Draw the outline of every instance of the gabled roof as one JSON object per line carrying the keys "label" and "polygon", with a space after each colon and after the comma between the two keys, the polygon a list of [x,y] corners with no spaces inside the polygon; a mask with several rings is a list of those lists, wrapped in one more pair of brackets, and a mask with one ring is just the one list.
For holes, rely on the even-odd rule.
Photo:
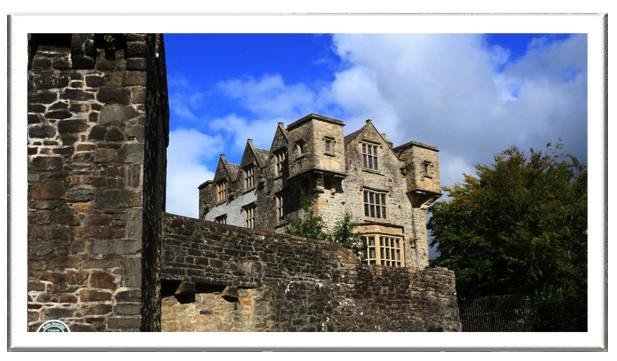
{"label": "gabled roof", "polygon": [[252,162],[247,161],[247,157],[254,159],[256,163],[260,168],[264,168],[267,164],[268,157],[269,151],[268,151],[255,147],[252,139],[248,139],[240,164],[240,167],[243,167]]}
{"label": "gabled roof", "polygon": [[288,133],[285,127],[283,122],[279,122],[276,130],[271,144],[270,151],[275,151],[281,148],[281,143],[288,144]]}
{"label": "gabled roof", "polygon": [[260,163],[262,167],[266,165],[269,155],[269,151],[264,149],[259,148],[255,148],[257,158],[258,158]]}
{"label": "gabled roof", "polygon": [[[227,178],[230,182],[234,182],[237,178],[240,169],[239,165],[234,164],[227,162],[225,155],[221,153],[219,161],[214,179],[217,180],[223,178]],[[219,170],[223,170],[227,175],[221,175]]]}
{"label": "gabled roof", "polygon": [[344,144],[345,146],[349,144],[357,135],[361,133],[368,127],[373,127],[374,130],[379,134],[382,139],[384,143],[388,145],[391,144],[390,140],[386,139],[384,135],[385,134],[380,133],[377,129],[372,123],[372,119],[367,119],[365,125],[361,128],[355,132],[351,133],[344,137]]}

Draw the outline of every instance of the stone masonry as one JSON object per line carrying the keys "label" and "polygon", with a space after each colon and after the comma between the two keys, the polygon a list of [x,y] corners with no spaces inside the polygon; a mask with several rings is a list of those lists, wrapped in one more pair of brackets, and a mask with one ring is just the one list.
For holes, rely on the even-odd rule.
{"label": "stone masonry", "polygon": [[162,262],[163,298],[162,331],[336,331],[340,332],[353,331],[364,332],[385,331],[408,332],[433,331],[461,331],[453,272],[442,268],[427,268],[421,271],[412,271],[408,268],[363,265],[352,252],[336,245],[272,232],[260,231],[173,215],[165,215],[163,229]]}
{"label": "stone masonry", "polygon": [[155,331],[160,329],[159,264],[161,217],[164,207],[168,111],[163,39],[161,35],[126,34],[33,34],[29,36],[28,105],[28,330],[35,331],[45,320],[56,319],[66,322],[72,331]]}

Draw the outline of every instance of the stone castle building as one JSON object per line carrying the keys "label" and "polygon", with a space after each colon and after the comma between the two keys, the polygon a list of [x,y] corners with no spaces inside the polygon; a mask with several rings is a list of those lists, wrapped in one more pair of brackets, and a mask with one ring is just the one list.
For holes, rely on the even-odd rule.
{"label": "stone castle building", "polygon": [[229,163],[224,155],[220,156],[214,179],[200,185],[200,219],[261,230],[284,232],[287,215],[301,215],[302,197],[315,198],[314,210],[323,220],[330,231],[346,212],[350,214],[363,243],[363,258],[367,264],[422,269],[428,266],[428,245],[426,227],[426,209],[440,194],[438,151],[435,147],[412,141],[396,147],[376,127],[369,119],[361,129],[344,136],[344,122],[316,114],[310,114],[286,126],[282,122],[277,125],[270,150],[256,148],[250,138],[247,142],[240,164]]}
{"label": "stone castle building", "polygon": [[[278,125],[270,151],[259,150],[249,140],[241,164],[235,167],[222,156],[215,179],[201,186],[202,214],[220,223],[165,213],[165,198],[169,120],[164,41],[163,34],[31,34],[28,38],[28,113],[23,125],[27,130],[27,257],[27,330],[33,332],[50,319],[62,321],[74,332],[133,331],[412,331],[461,331],[453,271],[427,267],[424,207],[439,195],[437,149],[413,142],[395,148],[370,124],[343,138],[343,122],[312,114],[285,127]],[[376,243],[370,261],[406,267],[383,267],[362,263],[351,251],[334,244],[279,233],[285,215],[297,212],[300,193],[317,196],[317,210],[330,227],[345,210],[351,212],[370,246],[371,238]]]}

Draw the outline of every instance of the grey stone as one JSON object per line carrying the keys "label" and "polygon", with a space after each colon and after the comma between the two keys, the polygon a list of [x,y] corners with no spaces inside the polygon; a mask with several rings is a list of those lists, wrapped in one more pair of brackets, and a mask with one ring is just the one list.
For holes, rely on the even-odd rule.
{"label": "grey stone", "polygon": [[87,121],[80,119],[68,119],[66,120],[61,120],[58,124],[58,131],[62,134],[69,134],[80,133],[84,131],[88,128]]}
{"label": "grey stone", "polygon": [[97,96],[97,100],[102,103],[111,104],[122,104],[126,105],[130,103],[130,98],[131,94],[130,89],[123,88],[119,87],[103,87],[99,89]]}
{"label": "grey stone", "polygon": [[85,91],[80,89],[74,89],[68,88],[63,91],[63,98],[71,100],[81,101],[85,101],[94,99],[94,94]]}
{"label": "grey stone", "polygon": [[126,105],[111,104],[103,107],[99,115],[99,123],[103,125],[104,124],[122,124],[128,120],[133,118],[141,114],[136,110],[130,106]]}
{"label": "grey stone", "polygon": [[59,92],[55,91],[41,90],[43,91],[32,92],[34,93],[29,93],[28,100],[29,103],[37,103],[50,104],[54,102],[58,99],[58,93]]}

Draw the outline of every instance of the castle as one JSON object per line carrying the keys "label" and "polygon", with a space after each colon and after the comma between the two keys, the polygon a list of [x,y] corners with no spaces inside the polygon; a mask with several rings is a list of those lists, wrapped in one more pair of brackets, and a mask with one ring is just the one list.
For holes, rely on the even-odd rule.
{"label": "castle", "polygon": [[[28,36],[27,195],[28,219],[27,330],[33,333],[48,320],[61,320],[73,331],[410,331],[461,331],[453,271],[428,267],[424,207],[439,195],[437,149],[414,142],[395,147],[369,122],[361,129],[343,138],[343,122],[312,114],[287,126],[279,125],[270,151],[258,150],[249,140],[241,165],[233,166],[222,157],[215,179],[201,186],[202,215],[217,222],[165,213],[167,149],[169,141],[169,114],[163,34],[32,34]],[[297,198],[302,192],[317,196],[317,210],[330,227],[345,210],[352,212],[369,247],[375,239],[374,253],[367,247],[368,264],[362,264],[352,252],[336,244],[287,235],[279,231],[285,215],[297,212]]]}
{"label": "castle", "polygon": [[428,245],[426,227],[426,209],[440,194],[438,151],[435,147],[412,141],[395,148],[384,133],[380,133],[370,119],[361,129],[344,136],[344,122],[317,114],[310,114],[286,126],[282,123],[277,124],[270,150],[256,148],[251,139],[247,141],[240,164],[231,164],[224,155],[220,157],[214,178],[200,185],[200,219],[261,230],[284,232],[288,215],[302,215],[301,198],[315,198],[314,212],[323,219],[327,229],[331,230],[347,212],[361,237],[364,259],[367,264],[422,269],[428,265]]}

